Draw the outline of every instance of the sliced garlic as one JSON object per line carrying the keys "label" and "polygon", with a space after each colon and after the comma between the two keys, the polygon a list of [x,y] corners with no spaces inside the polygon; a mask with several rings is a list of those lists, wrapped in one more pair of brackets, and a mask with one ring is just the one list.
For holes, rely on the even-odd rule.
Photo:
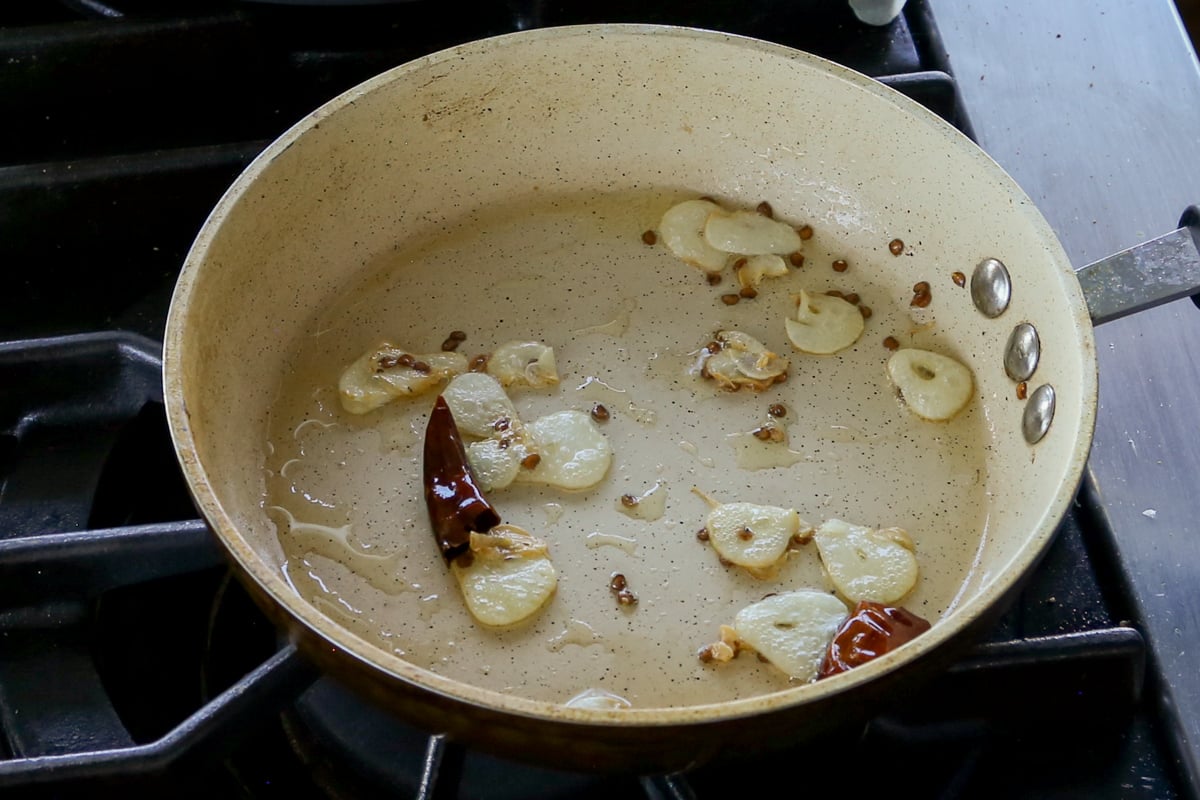
{"label": "sliced garlic", "polygon": [[554,593],[557,585],[557,574],[549,558],[546,544],[518,527],[511,525],[500,525],[485,533],[471,533],[470,550],[451,564],[451,569],[459,585],[469,612],[479,623],[493,627],[503,627],[515,624],[530,617],[543,607]]}
{"label": "sliced garlic", "polygon": [[716,340],[723,346],[721,352],[734,359],[740,372],[747,377],[757,380],[774,379],[787,371],[788,360],[770,351],[760,342],[747,334],[737,331],[719,331]]}
{"label": "sliced garlic", "polygon": [[442,393],[461,433],[468,437],[479,439],[466,445],[466,453],[473,475],[484,492],[504,488],[511,484],[520,470],[522,460],[528,456],[529,450],[525,445],[526,433],[515,407],[497,380],[489,374],[467,372],[453,379]]}
{"label": "sliced garlic", "polygon": [[530,453],[538,454],[537,464],[530,469],[521,469],[516,476],[516,482],[547,484],[566,489],[585,489],[599,483],[607,473],[612,460],[612,451],[609,442],[589,415],[579,410],[565,410],[542,417],[525,426],[525,443]]}
{"label": "sliced garlic", "polygon": [[452,379],[442,393],[450,409],[460,433],[476,438],[493,438],[507,429],[520,425],[516,408],[496,378],[484,373],[465,372]]}
{"label": "sliced garlic", "polygon": [[736,269],[736,274],[740,287],[744,289],[757,289],[764,278],[782,277],[788,274],[787,264],[781,256],[773,254],[761,254],[747,257]]}
{"label": "sliced garlic", "polygon": [[913,348],[904,348],[896,351],[887,361],[887,371],[890,379],[900,392],[905,402],[912,411],[922,418],[934,421],[948,420],[960,412],[968,403],[973,393],[973,376],[969,368],[957,360],[934,352]]}
{"label": "sliced garlic", "polygon": [[616,504],[616,509],[630,518],[646,521],[655,521],[661,518],[665,512],[666,507],[667,493],[666,485],[662,481],[658,481],[641,495],[625,494],[620,497]]}
{"label": "sliced garlic", "polygon": [[603,689],[589,688],[573,697],[564,704],[567,707],[600,710],[618,710],[632,708],[632,703],[625,698]]}
{"label": "sliced garlic", "polygon": [[829,355],[853,345],[864,331],[864,319],[858,307],[840,297],[820,294],[811,294],[802,290],[797,298],[796,318],[786,318],[785,323],[787,335],[792,344],[800,351],[820,355]]}
{"label": "sliced garlic", "polygon": [[756,391],[762,391],[774,384],[786,379],[789,363],[787,359],[768,350],[765,345],[747,334],[737,331],[719,331],[715,340],[719,348],[705,359],[702,371],[703,376],[715,380],[721,388],[736,391],[744,386]]}
{"label": "sliced garlic", "polygon": [[396,398],[395,392],[391,385],[379,378],[376,369],[378,362],[377,350],[364,355],[349,365],[341,374],[338,385],[338,392],[341,405],[348,413],[363,414],[378,408]]}
{"label": "sliced garlic", "polygon": [[777,564],[785,555],[792,540],[801,533],[801,520],[796,510],[738,502],[719,505],[709,513],[706,526],[711,544],[722,557],[735,564],[754,570],[765,570]]}
{"label": "sliced garlic", "polygon": [[812,532],[812,527],[802,520],[796,510],[778,507],[739,502],[721,504],[696,489],[692,490],[710,505],[705,527],[710,542],[719,555],[727,561],[746,568],[754,574],[765,577],[784,559],[791,544]]}
{"label": "sliced garlic", "polygon": [[463,355],[453,352],[444,352],[422,355],[410,353],[387,342],[383,342],[350,364],[341,374],[338,385],[340,402],[346,411],[356,414],[364,414],[400,397],[419,395],[438,386],[448,378],[467,371],[468,363]]}
{"label": "sliced garlic", "polygon": [[545,344],[534,341],[512,341],[499,345],[489,357],[486,367],[487,373],[493,376],[504,386],[525,386],[538,388],[556,385],[559,381],[553,349]]}
{"label": "sliced garlic", "polygon": [[481,490],[487,492],[504,488],[512,484],[521,468],[521,461],[530,454],[522,441],[513,441],[515,437],[487,439],[471,443],[466,446],[467,459],[473,476],[478,483]]}
{"label": "sliced garlic", "polygon": [[387,383],[397,391],[398,396],[407,396],[420,394],[448,379],[467,371],[468,362],[465,356],[456,352],[440,352],[421,355],[413,354],[415,368],[424,365],[429,368],[427,373],[411,367],[397,366],[393,368],[386,368],[377,373],[379,378]]}
{"label": "sliced garlic", "polygon": [[853,603],[865,600],[888,604],[898,601],[912,590],[916,583],[919,571],[912,540],[906,532],[899,528],[875,529],[832,519],[822,524],[814,533],[814,541],[825,569],[838,592]]}
{"label": "sliced garlic", "polygon": [[659,232],[663,242],[673,254],[685,262],[710,273],[721,271],[729,257],[728,252],[714,248],[703,235],[709,216],[715,212],[724,213],[718,205],[708,200],[696,199],[682,202],[668,209],[660,221]]}
{"label": "sliced garlic", "polygon": [[768,254],[789,254],[801,249],[801,239],[797,231],[785,223],[776,220],[754,211],[742,210],[726,213],[710,213],[704,225],[703,235],[708,244],[717,251],[745,255]]}
{"label": "sliced garlic", "polygon": [[515,482],[544,484],[566,489],[588,489],[603,479],[612,461],[611,445],[588,414],[575,410],[556,412],[526,424],[519,419],[516,409],[496,378],[484,373],[465,373],[453,379],[442,393],[462,434],[480,440],[466,445],[467,455],[475,476],[485,491],[503,488]]}
{"label": "sliced garlic", "polygon": [[848,610],[843,602],[831,594],[814,590],[798,590],[770,596],[741,610],[736,616],[733,626],[741,643],[754,650],[794,680],[808,682],[816,678],[828,647],[838,628],[848,615]]}

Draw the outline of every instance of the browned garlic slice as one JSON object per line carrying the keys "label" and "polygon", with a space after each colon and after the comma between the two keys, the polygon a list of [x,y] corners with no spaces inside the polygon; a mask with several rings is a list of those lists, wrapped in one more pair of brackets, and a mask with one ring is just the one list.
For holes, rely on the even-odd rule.
{"label": "browned garlic slice", "polygon": [[875,529],[832,519],[822,524],[816,531],[813,538],[825,569],[838,592],[853,604],[865,600],[888,604],[898,601],[912,590],[918,578],[918,565],[914,552],[915,547],[907,532],[899,528]]}
{"label": "browned garlic slice", "polygon": [[820,294],[812,294],[802,290],[797,297],[797,306],[795,318],[786,318],[785,323],[787,336],[796,349],[810,354],[825,355],[833,354],[854,344],[862,334],[865,325],[862,313],[857,306],[840,297]]}
{"label": "browned garlic slice", "polygon": [[973,376],[969,368],[955,359],[930,351],[913,348],[905,348],[896,351],[887,361],[887,371],[890,379],[900,392],[905,402],[912,411],[922,418],[934,421],[948,420],[958,414],[970,401],[974,389]]}
{"label": "browned garlic slice", "polygon": [[556,385],[559,381],[553,349],[547,345],[534,341],[510,341],[498,346],[488,358],[486,372],[494,377],[504,386],[524,386],[538,388]]}
{"label": "browned garlic slice", "polygon": [[715,338],[718,348],[705,358],[701,374],[716,381],[721,388],[735,391],[745,386],[755,391],[762,391],[774,384],[786,380],[789,363],[787,359],[767,349],[765,345],[747,334],[737,331],[719,331]]}
{"label": "browned garlic slice", "polygon": [[787,264],[781,256],[773,254],[761,254],[748,256],[744,261],[739,260],[736,270],[736,276],[741,289],[757,289],[764,278],[782,277],[788,274]]}
{"label": "browned garlic slice", "polygon": [[718,205],[708,200],[696,199],[681,202],[673,206],[664,213],[659,226],[659,234],[667,248],[684,262],[710,273],[721,271],[729,257],[729,253],[713,247],[705,237],[704,230],[709,217],[715,212],[723,212]]}
{"label": "browned garlic slice", "polygon": [[415,396],[435,388],[448,378],[467,371],[468,363],[464,356],[455,352],[441,352],[423,355],[413,354],[387,342],[382,342],[349,365],[339,377],[338,392],[342,407],[349,413],[364,414],[400,397]]}
{"label": "browned garlic slice", "polygon": [[741,610],[736,616],[733,626],[741,644],[754,650],[794,680],[808,682],[816,678],[828,647],[838,628],[848,615],[848,609],[842,601],[828,593],[815,590],[797,590],[770,596]]}
{"label": "browned garlic slice", "polygon": [[769,254],[791,254],[801,249],[801,239],[797,231],[787,224],[754,211],[742,210],[726,213],[719,209],[709,215],[704,224],[704,238],[711,247],[718,251],[744,255]]}
{"label": "browned garlic slice", "polygon": [[796,510],[743,502],[719,503],[697,489],[692,490],[711,506],[705,525],[709,542],[723,559],[746,569],[758,577],[770,577],[786,556],[790,546],[812,532],[812,527],[801,518]]}
{"label": "browned garlic slice", "polygon": [[516,476],[517,482],[546,484],[565,489],[585,489],[599,483],[607,473],[612,461],[612,451],[607,439],[589,415],[579,410],[565,410],[542,417],[526,426],[527,444],[530,451],[539,455],[533,468],[520,470]]}
{"label": "browned garlic slice", "polygon": [[451,563],[451,569],[459,585],[469,612],[479,623],[493,627],[510,626],[529,618],[545,605],[554,593],[557,585],[557,574],[549,558],[546,544],[518,527],[511,525],[500,525],[485,533],[471,533],[469,551]]}

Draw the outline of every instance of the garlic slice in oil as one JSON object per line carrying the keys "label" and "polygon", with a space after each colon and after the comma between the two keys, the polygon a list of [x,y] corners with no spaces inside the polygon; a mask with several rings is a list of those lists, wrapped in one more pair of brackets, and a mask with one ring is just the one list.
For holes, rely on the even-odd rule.
{"label": "garlic slice in oil", "polygon": [[741,610],[736,616],[733,627],[741,643],[755,651],[794,680],[808,682],[816,678],[828,647],[838,628],[848,615],[848,610],[843,602],[831,594],[815,590],[796,590],[770,596]]}
{"label": "garlic slice in oil", "polygon": [[708,347],[701,371],[702,375],[715,381],[721,388],[733,391],[746,387],[754,391],[762,391],[779,382],[786,380],[789,363],[788,359],[771,351],[762,343],[753,337],[740,331],[719,331],[716,336],[713,344]]}
{"label": "garlic slice in oil", "polygon": [[898,601],[914,589],[919,572],[912,539],[902,528],[874,529],[832,518],[819,526],[813,537],[825,569],[839,593],[853,603],[865,600],[888,604]]}
{"label": "garlic slice in oil", "polygon": [[387,342],[381,343],[354,361],[341,374],[338,384],[338,395],[343,409],[354,414],[364,414],[376,409],[397,398],[420,395],[439,386],[446,380],[467,370],[468,363],[465,357],[455,352],[442,352],[422,355],[414,354]]}
{"label": "garlic slice in oil", "polygon": [[809,354],[830,355],[853,345],[860,338],[865,326],[864,318],[858,307],[842,298],[832,295],[812,294],[802,290],[798,295],[795,317],[785,319],[785,326],[788,339],[796,349]]}
{"label": "garlic slice in oil", "polygon": [[950,357],[922,349],[905,348],[896,351],[887,361],[887,372],[890,379],[900,392],[906,405],[917,415],[930,421],[944,421],[953,418],[967,406],[974,392],[973,374],[967,366]]}
{"label": "garlic slice in oil", "polygon": [[705,225],[712,214],[723,212],[718,205],[706,199],[696,199],[681,202],[669,208],[660,221],[659,234],[663,242],[674,255],[689,264],[710,273],[721,272],[729,257],[729,253],[715,248],[709,243],[704,234]]}
{"label": "garlic slice in oil", "polygon": [[487,362],[486,371],[500,382],[504,387],[521,386],[540,388],[556,385],[559,381],[553,349],[547,345],[534,341],[511,341],[499,345],[492,353]]}
{"label": "garlic slice in oil", "polygon": [[527,437],[526,444],[530,452],[539,456],[532,468],[521,470],[516,477],[517,482],[546,484],[565,489],[585,489],[599,483],[607,473],[612,461],[612,449],[607,439],[589,415],[579,410],[565,410],[542,417],[526,426]]}
{"label": "garlic slice in oil", "polygon": [[719,251],[744,255],[771,254],[788,254],[796,252],[802,247],[799,233],[789,225],[754,211],[741,210],[730,213],[719,212],[710,214],[704,225],[704,238],[710,246]]}
{"label": "garlic slice in oil", "polygon": [[551,598],[557,588],[557,573],[550,560],[546,544],[518,527],[511,525],[500,525],[485,533],[471,533],[470,550],[451,564],[451,570],[459,585],[469,612],[478,622],[490,627],[506,627],[522,622],[537,613]]}

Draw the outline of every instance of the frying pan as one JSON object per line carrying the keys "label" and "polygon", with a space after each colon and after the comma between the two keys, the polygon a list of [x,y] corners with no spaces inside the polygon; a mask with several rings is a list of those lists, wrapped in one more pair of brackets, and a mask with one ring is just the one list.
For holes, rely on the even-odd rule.
{"label": "frying pan", "polygon": [[[973,143],[913,102],[851,70],[780,46],[712,32],[655,26],[608,25],[536,30],[465,44],[385,72],[319,108],[265,150],[226,193],[198,235],[178,281],[165,334],[165,394],[173,442],[195,500],[257,602],[318,665],[409,721],[503,755],[576,769],[664,772],[804,741],[864,718],[902,687],[928,680],[1000,615],[1045,551],[1078,486],[1090,446],[1098,392],[1090,302],[1103,317],[1191,293],[1195,277],[1122,278],[1144,255],[1126,254],[1087,273],[1088,298],[1048,224],[1018,186]],[[561,579],[551,604],[516,631],[473,626],[431,538],[421,499],[420,439],[434,394],[398,401],[364,415],[346,414],[335,394],[340,370],[382,340],[432,353],[453,329],[467,333],[463,348],[480,353],[511,339],[539,339],[555,347],[559,386],[512,395],[522,418],[601,403],[613,412],[603,428],[616,456],[605,481],[586,492],[518,485],[492,497],[503,516],[547,540]],[[708,666],[695,656],[743,606],[774,591],[831,587],[812,551],[794,553],[777,576],[764,580],[723,564],[696,535],[707,510],[691,487],[718,499],[793,507],[812,525],[833,517],[910,531],[922,576],[902,604],[934,625],[906,646],[841,675],[798,686],[751,657]],[[733,305],[697,270],[641,238],[674,202],[704,195],[733,210],[769,202],[777,219],[814,228],[802,266]],[[887,337],[959,359],[974,372],[974,393],[965,411],[944,424],[917,419],[886,381]],[[857,344],[831,357],[791,351],[782,328],[798,290],[855,292],[872,311]],[[789,378],[761,393],[720,391],[695,370],[695,355],[719,329],[746,331],[789,359]],[[785,449],[765,452],[747,438],[772,403],[785,407]],[[588,688],[620,694],[631,708],[588,708],[566,702]],[[620,496],[666,496],[656,515],[629,515]],[[632,609],[615,604],[607,585],[619,571],[640,600]],[[1164,245],[1177,268],[1196,247],[1186,228]],[[913,307],[913,285],[929,282],[932,302]]]}

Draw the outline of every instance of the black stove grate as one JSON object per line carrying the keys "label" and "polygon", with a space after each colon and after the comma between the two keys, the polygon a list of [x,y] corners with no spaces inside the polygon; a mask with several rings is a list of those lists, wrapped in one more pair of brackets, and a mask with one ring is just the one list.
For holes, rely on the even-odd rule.
{"label": "black stove grate", "polygon": [[[159,344],[170,292],[189,242],[226,185],[285,126],[332,95],[396,63],[459,41],[531,26],[597,21],[568,6],[545,2],[497,3],[476,14],[421,0],[401,6],[323,9],[193,0],[163,15],[151,3],[77,0],[0,10],[0,91],[11,111],[0,135],[0,255],[11,283],[0,305],[0,791],[37,796],[75,796],[105,788],[149,796],[478,798],[643,796],[649,798],[719,797],[763,784],[782,763],[804,771],[804,790],[856,794],[900,790],[919,797],[1185,797],[1151,703],[1144,694],[1146,657],[1086,495],[1072,509],[1042,567],[991,636],[930,687],[897,703],[859,733],[779,757],[648,778],[577,775],[505,762],[405,727],[313,670],[277,636],[233,580],[190,501],[172,454],[161,403]],[[824,55],[879,78],[971,133],[925,3],[911,0],[903,18],[884,29],[859,25],[839,3],[667,3],[654,12],[620,0],[606,5],[605,20],[683,23],[760,36]]]}

